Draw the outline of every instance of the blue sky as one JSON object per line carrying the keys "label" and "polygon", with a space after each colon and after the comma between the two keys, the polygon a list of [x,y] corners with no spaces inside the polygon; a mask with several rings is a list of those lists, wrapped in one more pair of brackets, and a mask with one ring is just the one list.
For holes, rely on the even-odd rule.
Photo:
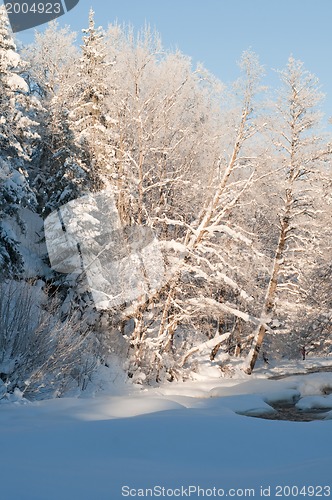
{"label": "blue sky", "polygon": [[[60,19],[60,24],[69,24],[76,32],[87,26],[88,12],[91,5],[95,11],[97,24],[106,28],[108,24],[115,21],[130,23],[136,28],[140,28],[146,21],[160,33],[165,47],[170,48],[178,48],[184,53],[192,57],[194,64],[198,61],[203,63],[205,67],[226,83],[232,81],[238,76],[236,63],[244,50],[250,48],[257,53],[267,72],[267,83],[275,84],[276,80],[271,68],[280,69],[284,67],[290,54],[304,62],[306,68],[318,77],[322,86],[322,90],[327,96],[324,105],[324,110],[328,117],[332,116],[332,28],[332,0],[326,0],[119,0],[115,1],[91,0],[80,0],[79,5]],[[30,42],[33,37],[33,29],[18,34],[18,38],[24,42]]]}

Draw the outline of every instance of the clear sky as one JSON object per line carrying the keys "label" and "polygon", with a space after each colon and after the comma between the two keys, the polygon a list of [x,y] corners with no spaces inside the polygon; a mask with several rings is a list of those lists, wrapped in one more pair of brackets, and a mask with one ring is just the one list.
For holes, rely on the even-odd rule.
{"label": "clear sky", "polygon": [[[318,77],[322,86],[322,91],[327,94],[324,110],[328,117],[332,116],[332,0],[113,0],[80,0],[79,5],[59,19],[60,24],[69,24],[73,30],[78,31],[87,26],[88,14],[91,5],[95,12],[96,23],[106,28],[111,23],[115,21],[130,23],[136,28],[140,28],[147,22],[159,32],[166,48],[178,48],[184,53],[192,57],[194,63],[202,62],[205,67],[226,83],[232,81],[238,76],[236,63],[244,50],[250,48],[257,53],[268,74],[266,84],[276,81],[270,68],[283,69],[290,54],[304,62],[306,68]],[[18,38],[26,43],[32,41],[33,29],[18,34]]]}

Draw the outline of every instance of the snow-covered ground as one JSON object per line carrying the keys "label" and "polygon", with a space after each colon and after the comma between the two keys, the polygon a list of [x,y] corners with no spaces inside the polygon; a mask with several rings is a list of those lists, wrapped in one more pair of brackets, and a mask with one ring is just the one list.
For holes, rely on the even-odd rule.
{"label": "snow-covered ground", "polygon": [[263,412],[272,410],[268,403],[279,400],[301,398],[296,405],[305,409],[313,406],[332,407],[331,395],[324,395],[332,385],[332,373],[315,373],[308,375],[295,375],[279,380],[268,380],[265,376],[288,370],[298,372],[309,366],[317,364],[318,360],[308,360],[307,364],[290,365],[264,373],[263,368],[250,377],[243,375],[229,379],[217,377],[217,372],[198,375],[194,381],[168,384],[147,390],[129,385],[117,389],[117,395],[98,394],[94,397],[72,397],[31,403],[11,402],[0,405],[0,498],[6,500],[115,500],[134,497],[151,498],[187,497],[263,497],[278,498],[280,493],[290,498],[301,497],[328,497],[332,486],[331,466],[332,462],[332,412],[326,413],[326,420],[307,422],[295,422],[268,420],[240,415],[235,412]]}

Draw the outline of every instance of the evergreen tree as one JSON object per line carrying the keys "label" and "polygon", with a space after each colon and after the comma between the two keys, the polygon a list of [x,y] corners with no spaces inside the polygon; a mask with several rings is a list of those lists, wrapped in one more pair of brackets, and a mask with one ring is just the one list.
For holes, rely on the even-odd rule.
{"label": "evergreen tree", "polygon": [[0,269],[9,273],[22,272],[24,263],[21,255],[16,237],[17,230],[16,225],[21,225],[21,231],[25,230],[19,216],[19,210],[24,207],[35,210],[35,199],[29,184],[29,162],[33,155],[38,137],[35,128],[37,124],[33,119],[36,112],[36,105],[30,97],[28,85],[21,76],[24,66],[18,53],[11,34],[7,14],[5,7],[1,5],[0,10]]}
{"label": "evergreen tree", "polygon": [[91,8],[89,16],[89,27],[83,30],[84,34],[81,57],[77,64],[77,77],[72,89],[70,103],[69,124],[74,136],[76,144],[80,148],[81,164],[82,168],[87,171],[92,189],[97,189],[103,186],[102,177],[112,171],[112,160],[114,153],[112,142],[112,120],[107,111],[106,100],[109,90],[106,82],[111,63],[106,62],[106,51],[103,32],[101,28],[95,28],[94,13]]}
{"label": "evergreen tree", "polygon": [[77,77],[75,70],[78,57],[78,51],[74,44],[76,34],[71,32],[67,28],[59,28],[57,21],[52,21],[43,33],[36,33],[34,43],[25,50],[26,57],[29,62],[29,71],[33,92],[40,96],[43,108],[42,112],[41,139],[38,154],[35,160],[36,168],[36,174],[33,180],[33,186],[37,196],[39,209],[44,216],[70,200],[77,198],[82,189],[87,173],[78,165],[79,150],[74,142],[74,136],[69,125],[69,103],[74,82]]}

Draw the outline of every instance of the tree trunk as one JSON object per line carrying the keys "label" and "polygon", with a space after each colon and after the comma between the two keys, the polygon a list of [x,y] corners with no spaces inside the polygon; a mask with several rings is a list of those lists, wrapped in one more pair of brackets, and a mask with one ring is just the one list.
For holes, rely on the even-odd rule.
{"label": "tree trunk", "polygon": [[269,284],[267,290],[261,316],[262,324],[258,327],[254,337],[253,343],[245,364],[246,366],[244,370],[247,374],[251,374],[256,363],[265,335],[266,329],[264,324],[267,316],[270,314],[273,308],[277,289],[279,273],[282,263],[287,236],[289,230],[291,203],[292,205],[292,192],[290,188],[286,192],[286,202],[285,213],[281,221],[280,233]]}

